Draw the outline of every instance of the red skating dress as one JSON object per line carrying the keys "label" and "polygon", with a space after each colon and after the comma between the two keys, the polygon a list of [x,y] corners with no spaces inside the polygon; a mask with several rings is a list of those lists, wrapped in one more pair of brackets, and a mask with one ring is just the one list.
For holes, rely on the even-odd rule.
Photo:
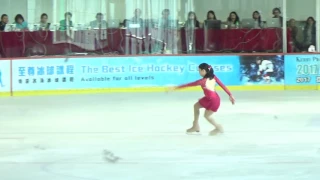
{"label": "red skating dress", "polygon": [[[176,87],[179,89],[194,86],[199,86],[199,84],[202,88],[205,96],[199,100],[200,105],[207,110],[210,110],[216,113],[220,106],[220,98],[217,92],[212,90],[207,89],[206,84],[207,79],[205,78],[204,78],[197,81],[183,85]],[[215,76],[213,80],[230,96],[231,96],[231,93],[225,85]]]}

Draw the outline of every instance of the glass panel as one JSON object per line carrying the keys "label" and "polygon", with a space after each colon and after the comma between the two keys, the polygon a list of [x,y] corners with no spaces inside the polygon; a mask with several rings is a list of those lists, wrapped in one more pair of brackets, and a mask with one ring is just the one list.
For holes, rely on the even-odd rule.
{"label": "glass panel", "polygon": [[126,46],[125,54],[178,54],[181,48],[179,44],[179,39],[180,35],[179,28],[180,30],[178,10],[179,1],[175,0],[126,0],[126,18],[123,25],[125,29],[126,38],[125,42]]}
{"label": "glass panel", "polygon": [[261,0],[215,0],[214,2],[209,0],[202,0],[194,4],[194,8],[198,16],[198,20],[202,23],[203,29],[196,30],[197,40],[203,42],[197,42],[197,52],[222,52],[282,52],[282,39],[281,18],[277,19],[273,18],[272,9],[279,6],[281,10],[282,0],[276,0],[265,1]]}
{"label": "glass panel", "polygon": [[[291,44],[288,48],[288,52],[307,52],[311,45],[316,45],[316,23],[315,25],[316,17],[316,0],[301,1],[297,0],[290,0],[287,5],[287,22],[289,31],[288,36],[288,44]],[[309,49],[312,50],[313,48]]]}
{"label": "glass panel", "polygon": [[[75,55],[85,53],[89,55],[117,54],[124,55],[149,54],[180,54],[246,52],[283,52],[282,24],[292,18],[296,20],[298,30],[296,35],[288,23],[288,51],[302,51],[315,40],[314,33],[305,30],[303,22],[310,16],[315,17],[315,0],[304,1],[290,0],[287,4],[287,18],[281,22],[282,0],[166,0],[39,0],[22,0],[18,3],[12,0],[3,0],[1,12],[8,12],[9,22],[1,37],[2,39],[1,56],[6,57],[65,55]],[[15,16],[20,13],[28,24],[12,25]],[[15,31],[24,27],[28,27],[28,31]],[[233,18],[235,14],[230,12],[235,12],[240,19]],[[303,32],[309,35],[307,40]],[[279,18],[272,18],[279,15]],[[308,8],[299,8],[303,6]],[[41,16],[44,12],[46,15]]]}
{"label": "glass panel", "polygon": [[28,1],[26,0],[18,1],[8,0],[4,0],[6,1],[1,1],[0,12],[4,14],[1,14],[0,31],[1,31],[0,38],[1,45],[0,46],[0,51],[1,57],[13,57],[20,56],[18,57],[24,56],[24,52],[23,54],[24,49],[21,44],[26,41],[21,41],[21,34],[9,33],[5,33],[3,32],[7,29],[11,29],[15,28],[14,20],[16,15],[20,14],[23,19],[27,20],[28,5]]}

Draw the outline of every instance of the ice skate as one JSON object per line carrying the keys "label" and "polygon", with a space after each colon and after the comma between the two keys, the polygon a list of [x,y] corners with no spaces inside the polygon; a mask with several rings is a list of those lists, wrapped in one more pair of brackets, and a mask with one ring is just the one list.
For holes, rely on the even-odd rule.
{"label": "ice skate", "polygon": [[218,125],[218,127],[210,132],[209,134],[210,136],[214,136],[220,134],[224,132],[223,127],[220,125]]}
{"label": "ice skate", "polygon": [[209,134],[211,136],[215,136],[221,132],[217,129],[212,130]]}
{"label": "ice skate", "polygon": [[194,126],[186,130],[186,132],[187,134],[198,133],[200,132],[200,128],[198,127],[194,127]]}

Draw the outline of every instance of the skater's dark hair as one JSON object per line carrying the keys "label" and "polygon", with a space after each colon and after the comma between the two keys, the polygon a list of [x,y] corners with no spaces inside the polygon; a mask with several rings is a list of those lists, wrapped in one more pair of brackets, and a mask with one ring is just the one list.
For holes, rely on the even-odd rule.
{"label": "skater's dark hair", "polygon": [[206,63],[203,63],[199,65],[199,69],[207,71],[206,72],[206,76],[205,74],[204,78],[207,78],[211,80],[212,79],[215,77],[213,68],[212,67],[212,66]]}

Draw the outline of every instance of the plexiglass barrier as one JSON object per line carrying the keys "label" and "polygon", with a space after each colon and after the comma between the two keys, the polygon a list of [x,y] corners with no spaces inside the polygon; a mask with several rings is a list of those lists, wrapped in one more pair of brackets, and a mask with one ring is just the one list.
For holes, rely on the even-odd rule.
{"label": "plexiglass barrier", "polygon": [[[17,1],[9,0],[4,0],[3,4],[0,8],[3,13],[1,20],[1,31],[0,35],[1,43],[0,52],[2,58],[15,57],[69,55],[98,55],[185,54],[222,53],[247,53],[282,52],[286,53],[307,51],[312,45],[316,46],[316,5],[318,0],[303,1],[299,0],[291,0],[285,3],[287,7],[283,7],[283,0],[160,0],[30,0]],[[285,8],[287,14],[282,14]]]}

